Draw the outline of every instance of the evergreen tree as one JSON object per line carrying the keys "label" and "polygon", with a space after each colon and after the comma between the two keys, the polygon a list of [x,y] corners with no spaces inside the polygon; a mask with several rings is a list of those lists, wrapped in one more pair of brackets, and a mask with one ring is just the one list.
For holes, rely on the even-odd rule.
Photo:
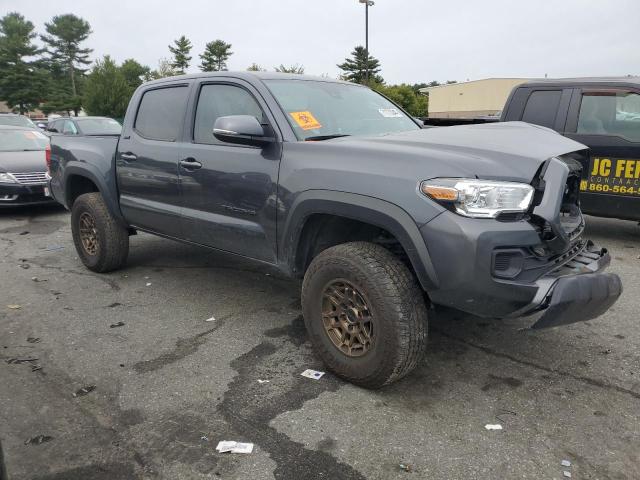
{"label": "evergreen tree", "polygon": [[138,86],[142,84],[145,78],[151,73],[150,67],[141,65],[140,63],[133,59],[126,59],[120,67],[120,69],[132,93]]}
{"label": "evergreen tree", "polygon": [[37,107],[42,99],[45,82],[44,74],[37,61],[31,61],[27,59],[36,55],[41,51],[31,42],[36,36],[33,23],[26,20],[21,14],[14,12],[6,15],[0,19],[0,99],[6,102],[10,108],[17,107],[20,113],[24,113]]}
{"label": "evergreen tree", "polygon": [[256,63],[252,63],[252,65],[247,68],[247,71],[258,72],[262,72],[267,70],[265,69],[258,64]]}
{"label": "evergreen tree", "polygon": [[379,61],[366,52],[365,48],[361,46],[357,46],[351,53],[351,58],[347,58],[344,63],[337,65],[343,72],[342,78],[345,80],[362,84],[366,83],[367,71],[367,64],[368,66],[369,83],[373,84],[384,84],[384,79],[378,74],[381,70]]}
{"label": "evergreen tree", "polygon": [[200,57],[202,61],[200,67],[203,72],[220,71],[227,71],[227,66],[226,62],[233,53],[230,50],[232,46],[219,39],[206,44],[204,53]]}
{"label": "evergreen tree", "polygon": [[87,78],[84,93],[84,100],[83,104],[88,114],[93,115],[107,116],[115,118],[120,118],[124,117],[129,100],[133,91],[126,78],[121,68],[107,55],[102,60],[98,60]]}
{"label": "evergreen tree", "polygon": [[275,72],[285,73],[300,74],[304,74],[305,70],[304,66],[296,63],[296,64],[288,66],[286,66],[282,64],[281,63],[279,67],[274,67]]}
{"label": "evergreen tree", "polygon": [[171,66],[178,75],[184,74],[188,68],[192,58],[189,54],[191,50],[192,46],[191,42],[183,34],[180,38],[174,41],[174,46],[169,45],[169,49],[173,57],[173,61],[171,62]]}
{"label": "evergreen tree", "polygon": [[[45,43],[48,56],[47,61],[51,67],[56,67],[67,75],[70,81],[70,95],[75,98],[71,103],[77,103],[77,99],[81,94],[82,77],[87,69],[82,67],[90,64],[89,55],[93,50],[89,48],[82,48],[81,44],[87,39],[92,32],[89,23],[83,19],[72,14],[53,16],[51,23],[45,23],[46,35],[41,35],[41,40]],[[62,91],[65,88],[57,88]]]}

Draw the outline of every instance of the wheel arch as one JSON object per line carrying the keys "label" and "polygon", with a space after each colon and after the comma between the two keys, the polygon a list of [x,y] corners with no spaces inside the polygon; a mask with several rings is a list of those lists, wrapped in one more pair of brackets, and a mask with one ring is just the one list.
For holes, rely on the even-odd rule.
{"label": "wheel arch", "polygon": [[81,194],[95,192],[100,193],[111,215],[124,225],[126,223],[123,218],[117,203],[117,191],[110,187],[99,172],[90,165],[81,165],[83,166],[68,165],[65,170],[64,191],[64,196],[65,206],[70,210],[76,200]]}
{"label": "wheel arch", "polygon": [[374,227],[389,233],[396,239],[406,254],[415,274],[424,290],[428,291],[437,288],[438,283],[435,271],[425,243],[415,222],[406,211],[394,204],[376,198],[363,195],[325,190],[309,190],[299,195],[291,207],[290,212],[282,228],[283,233],[279,235],[281,248],[279,256],[288,271],[295,276],[302,276],[306,267],[300,260],[305,254],[304,249],[308,248],[304,235],[310,223],[319,217],[345,219],[359,222],[364,225]]}

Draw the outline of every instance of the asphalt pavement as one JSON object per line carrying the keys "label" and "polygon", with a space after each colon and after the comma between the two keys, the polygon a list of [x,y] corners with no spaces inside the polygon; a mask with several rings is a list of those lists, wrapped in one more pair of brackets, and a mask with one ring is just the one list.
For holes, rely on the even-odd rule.
{"label": "asphalt pavement", "polygon": [[[78,260],[71,238],[68,213],[56,207],[0,211],[0,435],[11,480],[238,479],[563,479],[566,471],[575,479],[640,479],[640,227],[632,222],[588,217],[587,236],[612,251],[611,271],[620,274],[626,292],[606,315],[593,321],[541,331],[528,330],[528,320],[501,321],[477,318],[448,309],[431,312],[428,354],[417,370],[407,378],[380,391],[367,391],[344,382],[329,373],[316,381],[299,375],[305,368],[324,370],[306,338],[299,303],[300,284],[269,269],[222,254],[143,234],[132,237],[128,267],[104,276],[87,271]],[[251,454],[216,453],[219,440],[251,441],[256,446]],[[486,424],[500,424],[503,430],[486,430]]]}

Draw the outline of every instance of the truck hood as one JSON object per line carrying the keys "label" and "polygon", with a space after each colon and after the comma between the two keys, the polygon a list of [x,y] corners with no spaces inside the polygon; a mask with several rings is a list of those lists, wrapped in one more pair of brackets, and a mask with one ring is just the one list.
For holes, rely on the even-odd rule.
{"label": "truck hood", "polygon": [[451,176],[456,177],[472,177],[530,182],[542,164],[552,157],[587,149],[584,145],[569,139],[547,128],[520,122],[498,123],[432,128],[373,137],[344,137],[332,141],[336,146],[340,144],[345,147],[375,151],[377,156],[381,153],[400,167],[404,163],[412,172],[415,168],[423,172],[422,179]]}
{"label": "truck hood", "polygon": [[47,170],[44,150],[37,151],[0,152],[0,172],[6,173],[7,172],[15,173],[32,172],[43,172]]}

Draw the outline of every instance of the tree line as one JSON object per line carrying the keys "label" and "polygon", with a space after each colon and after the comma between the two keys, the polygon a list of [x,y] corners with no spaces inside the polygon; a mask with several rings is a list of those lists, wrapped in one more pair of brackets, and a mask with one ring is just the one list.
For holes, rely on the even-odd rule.
{"label": "tree line", "polygon": [[[169,58],[159,59],[157,68],[153,69],[131,58],[119,64],[108,55],[93,62],[89,59],[93,50],[84,45],[92,32],[89,22],[73,14],[56,15],[44,25],[45,32],[38,35],[33,24],[16,11],[0,17],[0,101],[6,102],[9,107],[22,114],[39,108],[43,113],[62,112],[77,115],[82,108],[90,115],[102,115],[117,118],[123,117],[130,98],[137,87],[145,81],[187,73],[193,59],[191,42],[184,34],[168,46]],[[388,85],[381,75],[382,69],[379,60],[372,56],[361,46],[357,46],[343,63],[337,65],[342,72],[340,79],[367,85],[399,104],[410,114],[419,117],[428,115],[428,97],[419,93],[420,88],[439,85],[438,82],[415,84]],[[233,55],[231,44],[219,39],[207,43],[199,58],[198,68],[203,72],[227,71],[229,58]],[[281,65],[272,68],[277,72],[303,74],[306,70],[302,64]],[[260,64],[254,63],[248,67],[247,71],[267,71]],[[35,43],[40,40],[41,46]]]}

